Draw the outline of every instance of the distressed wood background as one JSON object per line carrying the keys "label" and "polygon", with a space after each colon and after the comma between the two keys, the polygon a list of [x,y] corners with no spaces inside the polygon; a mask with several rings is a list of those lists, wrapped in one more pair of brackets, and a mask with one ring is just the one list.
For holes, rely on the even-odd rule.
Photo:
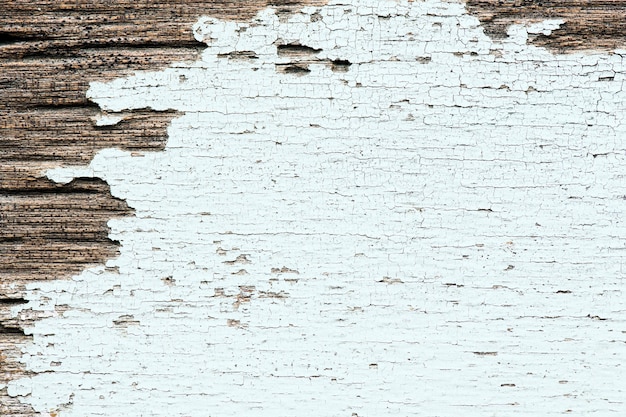
{"label": "distressed wood background", "polygon": [[[87,164],[99,149],[115,147],[135,151],[163,149],[166,139],[166,129],[177,111],[134,110],[122,123],[99,127],[95,121],[100,109],[88,100],[85,94],[90,82],[108,80],[140,70],[164,67],[173,62],[194,60],[205,47],[193,38],[190,27],[202,15],[239,21],[250,20],[262,7],[274,6],[282,13],[290,13],[305,5],[322,5],[324,1],[86,1],[0,1],[0,198],[0,385],[25,374],[19,362],[21,348],[29,339],[22,329],[38,318],[36,313],[26,311],[14,318],[9,310],[24,301],[24,285],[34,280],[53,280],[70,276],[93,264],[101,264],[117,254],[118,243],[109,238],[106,223],[110,218],[133,215],[133,210],[123,201],[112,197],[106,181],[90,178],[77,179],[66,185],[55,184],[43,175],[44,170],[58,166]],[[530,42],[563,53],[585,50],[611,51],[626,44],[626,1],[514,1],[470,0],[467,9],[480,19],[489,36],[504,37],[510,24],[560,18],[566,22],[549,35],[536,35]],[[6,389],[0,390],[0,414],[8,416],[32,416],[34,411],[8,395]]]}

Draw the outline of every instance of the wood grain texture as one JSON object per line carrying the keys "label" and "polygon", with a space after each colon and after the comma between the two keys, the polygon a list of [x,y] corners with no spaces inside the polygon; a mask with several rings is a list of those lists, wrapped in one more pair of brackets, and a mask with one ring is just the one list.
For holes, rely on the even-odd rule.
{"label": "wood grain texture", "polygon": [[[163,149],[166,139],[166,128],[177,113],[142,110],[123,115],[123,121],[113,126],[96,126],[99,108],[89,102],[85,94],[91,81],[112,79],[136,70],[157,69],[176,61],[194,60],[203,48],[193,37],[190,28],[200,15],[208,15],[226,19],[247,20],[270,4],[286,14],[306,4],[322,4],[322,1],[104,1],[2,0],[0,6],[0,162],[0,387],[11,379],[26,375],[19,363],[20,349],[28,340],[22,329],[38,317],[28,316],[12,317],[11,307],[23,302],[25,284],[34,280],[48,280],[71,276],[90,265],[99,264],[116,255],[118,244],[108,238],[107,220],[133,213],[125,202],[111,196],[108,185],[102,180],[80,179],[63,186],[46,179],[43,171],[61,165],[87,164],[99,149],[114,147],[136,151],[151,151]],[[12,398],[2,389],[0,393],[0,414],[4,416],[29,416],[37,413]]]}
{"label": "wood grain texture", "polygon": [[467,0],[468,11],[478,17],[483,25],[487,34],[493,37],[506,37],[507,30],[510,25],[520,23],[536,22],[549,19],[561,19],[566,22],[549,35],[538,35],[529,39],[534,45],[546,47],[557,52],[565,53],[583,50],[611,50],[626,46],[626,1],[620,0],[550,0],[541,2],[530,0]]}

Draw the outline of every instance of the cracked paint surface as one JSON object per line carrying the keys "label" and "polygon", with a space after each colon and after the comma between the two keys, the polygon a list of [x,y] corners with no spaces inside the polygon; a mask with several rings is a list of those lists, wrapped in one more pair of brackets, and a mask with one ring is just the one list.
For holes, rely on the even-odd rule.
{"label": "cracked paint surface", "polygon": [[90,86],[89,96],[104,110],[103,121],[115,123],[115,113],[148,107],[185,113],[172,122],[165,151],[139,154],[114,149],[102,150],[88,167],[54,169],[47,175],[58,182],[93,176],[107,180],[114,196],[125,199],[137,217],[111,220],[111,238],[122,242],[120,257],[68,280],[33,284],[27,307],[49,313],[31,329],[35,342],[24,354],[25,363],[36,375],[9,384],[9,392],[41,411],[60,416],[253,416],[541,415],[624,415],[623,359],[626,349],[623,255],[626,245],[622,214],[626,206],[625,53],[556,55],[525,43],[530,33],[550,33],[560,22],[511,27],[507,40],[490,40],[462,4],[443,2],[371,2],[350,0],[280,18],[268,9],[246,24],[203,18],[193,28],[196,38],[209,44],[199,61]]}

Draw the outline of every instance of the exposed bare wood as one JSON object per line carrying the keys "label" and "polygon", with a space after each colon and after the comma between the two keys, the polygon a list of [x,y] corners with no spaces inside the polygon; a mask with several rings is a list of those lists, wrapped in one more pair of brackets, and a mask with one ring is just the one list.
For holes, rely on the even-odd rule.
{"label": "exposed bare wood", "polygon": [[561,19],[566,22],[549,35],[540,35],[530,39],[535,45],[542,46],[561,52],[572,52],[582,50],[610,50],[626,46],[626,1],[620,0],[552,0],[539,2],[528,0],[467,0],[467,7],[469,12],[477,16],[485,28],[487,34],[494,37],[505,37],[509,26],[516,23],[535,22],[550,19]]}
{"label": "exposed bare wood", "polygon": [[[3,331],[0,335],[0,385],[5,384],[17,376],[27,376],[28,374],[24,370],[19,362],[21,354],[21,349],[28,340],[22,333],[16,332],[9,332]],[[4,416],[19,417],[23,417],[36,415],[30,407],[20,403],[18,399],[8,396],[6,388],[0,390],[0,415]]]}

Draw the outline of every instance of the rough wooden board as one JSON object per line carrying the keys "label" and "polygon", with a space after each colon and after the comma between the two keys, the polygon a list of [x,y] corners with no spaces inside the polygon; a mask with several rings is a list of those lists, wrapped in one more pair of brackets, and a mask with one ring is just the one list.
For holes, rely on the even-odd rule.
{"label": "rough wooden board", "polygon": [[[96,128],[91,118],[99,112],[84,97],[90,81],[112,78],[137,69],[155,69],[175,61],[194,59],[200,49],[188,29],[200,14],[240,20],[250,19],[260,9],[268,5],[268,1],[154,2],[119,1],[115,2],[1,1],[0,19],[0,199],[2,206],[0,221],[0,277],[7,305],[20,300],[22,285],[32,279],[51,279],[72,274],[92,264],[101,262],[116,254],[116,244],[107,238],[106,219],[131,212],[123,203],[112,198],[105,183],[101,183],[94,189],[54,184],[42,177],[42,170],[61,164],[85,163],[100,149],[112,146],[141,150],[155,150],[164,146],[166,125],[174,114],[136,113],[129,121],[110,128]],[[579,1],[521,2],[469,1],[469,10],[480,18],[492,36],[504,36],[509,24],[519,22],[561,18],[568,22],[549,37],[538,36],[532,42],[559,50],[590,49],[610,49],[624,44],[624,1],[584,2]],[[30,415],[30,411],[5,405],[9,400],[0,393],[1,415]],[[270,2],[287,11],[303,4],[316,4],[324,2]],[[0,336],[12,346],[25,340],[13,331]],[[0,372],[16,373],[19,368],[4,358],[0,363]],[[11,319],[4,323],[16,328],[19,323]],[[95,200],[97,207],[83,204]]]}
{"label": "rough wooden board", "polygon": [[[166,129],[171,119],[179,113],[173,112],[138,111],[116,115],[123,119],[118,124],[107,126],[95,126],[95,122],[101,113],[97,108],[82,106],[75,108],[43,109],[0,112],[4,120],[0,124],[0,161],[10,161],[13,168],[43,161],[61,161],[66,164],[87,164],[98,149],[109,147],[117,147],[128,150],[158,150],[163,148],[166,138]],[[1,190],[20,190],[25,184],[8,181],[2,183]]]}
{"label": "rough wooden board", "polygon": [[5,277],[10,274],[24,281],[35,279],[44,279],[59,275],[58,269],[62,268],[67,273],[78,273],[84,264],[99,263],[103,255],[111,256],[116,253],[113,245],[102,246],[108,240],[106,223],[112,217],[125,215],[132,212],[125,202],[111,197],[108,186],[104,181],[97,179],[83,179],[55,188],[22,191],[16,190],[4,193],[0,199],[0,209],[4,214],[0,224],[5,241],[0,243],[0,250],[5,255],[0,258],[0,269]]}
{"label": "rough wooden board", "polygon": [[561,19],[566,22],[549,35],[540,35],[530,39],[533,44],[546,47],[559,52],[573,52],[583,50],[610,50],[626,46],[626,1],[618,0],[607,0],[601,1],[593,0],[550,0],[541,2],[525,0],[467,0],[468,11],[478,17],[483,25],[487,34],[494,37],[505,37],[509,26],[518,23],[536,22],[549,19]]}
{"label": "rough wooden board", "polygon": [[[136,70],[157,69],[176,61],[194,60],[202,47],[193,38],[190,27],[201,14],[240,20],[251,19],[258,10],[273,4],[287,12],[306,4],[324,3],[320,1],[184,1],[6,1],[0,1],[0,151],[0,323],[0,353],[0,384],[24,374],[17,361],[20,349],[7,351],[26,342],[27,338],[20,329],[31,322],[33,317],[11,317],[10,307],[22,301],[24,285],[32,280],[53,279],[70,276],[93,264],[100,264],[117,254],[117,244],[108,238],[107,221],[113,217],[132,214],[132,210],[123,202],[112,197],[107,184],[99,180],[79,180],[67,185],[54,184],[43,176],[43,170],[64,164],[87,164],[98,150],[111,147],[140,151],[162,150],[166,139],[166,129],[176,112],[139,111],[124,115],[124,121],[114,126],[96,126],[94,119],[99,113],[99,109],[88,101],[85,94],[91,81],[111,79]],[[36,414],[0,389],[0,414],[4,416],[24,416]]]}

